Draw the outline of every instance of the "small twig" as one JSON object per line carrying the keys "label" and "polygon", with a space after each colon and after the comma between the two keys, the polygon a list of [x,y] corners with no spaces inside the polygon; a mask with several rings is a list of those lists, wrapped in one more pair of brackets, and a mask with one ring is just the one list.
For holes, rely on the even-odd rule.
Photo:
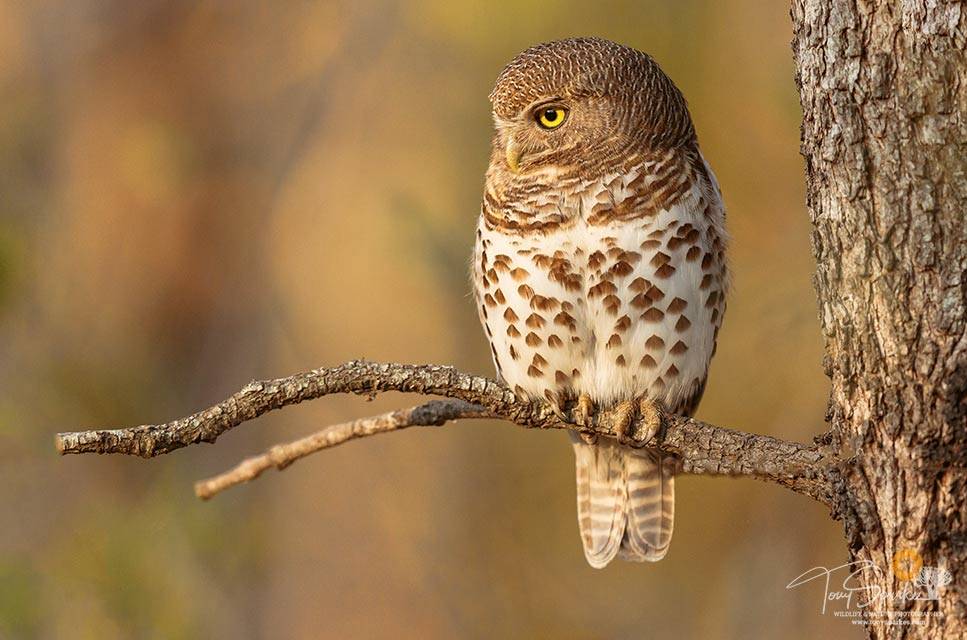
{"label": "small twig", "polygon": [[[86,431],[57,434],[56,445],[61,453],[116,453],[152,457],[198,442],[214,442],[223,432],[270,411],[307,400],[337,393],[353,393],[370,396],[386,390],[444,396],[477,406],[473,415],[456,415],[448,419],[485,416],[505,420],[526,428],[577,430],[610,438],[615,437],[613,414],[609,409],[598,414],[592,426],[580,427],[565,420],[545,402],[520,399],[498,382],[443,366],[391,364],[354,361],[337,367],[318,369],[283,378],[253,382],[223,402],[188,417],[160,425],[144,425],[127,429]],[[662,417],[663,429],[648,445],[679,456],[684,473],[747,476],[774,482],[827,504],[831,503],[831,478],[836,472],[838,460],[824,444],[807,445],[718,427],[683,416],[667,415]],[[410,419],[378,417],[347,423],[328,435],[320,434],[283,447],[293,447],[289,453],[304,450],[307,456],[319,437],[325,444],[316,451],[348,440],[420,424],[410,414]],[[262,462],[246,461],[249,479],[261,474],[260,463],[278,467],[270,451]],[[466,405],[430,403],[434,410]]]}
{"label": "small twig", "polygon": [[228,471],[195,484],[195,493],[199,498],[207,500],[228,488],[256,479],[266,470],[273,467],[283,470],[294,462],[313,453],[341,444],[347,441],[384,432],[401,430],[413,426],[441,426],[450,420],[493,417],[486,409],[458,400],[443,400],[426,403],[422,405],[331,426],[292,442],[273,446],[263,454],[246,459]]}

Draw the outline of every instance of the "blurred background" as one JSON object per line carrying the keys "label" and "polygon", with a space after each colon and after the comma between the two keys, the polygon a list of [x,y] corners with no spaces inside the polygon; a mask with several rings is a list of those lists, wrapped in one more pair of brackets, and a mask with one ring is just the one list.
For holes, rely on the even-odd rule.
{"label": "blurred background", "polygon": [[820,585],[788,591],[785,584],[811,567],[846,562],[841,526],[809,499],[751,480],[683,476],[678,483],[676,535],[667,559],[653,566],[618,563],[598,572],[584,563],[575,517],[573,457],[564,434],[530,432],[499,424],[467,423],[373,438],[325,452],[202,504],[191,485],[276,442],[297,437],[322,426],[409,403],[409,398],[327,398],[241,425],[212,446],[191,447],[157,459],[56,456],[55,431],[167,421],[216,402],[250,381],[355,359],[446,363],[490,376],[490,355],[469,296],[468,267],[491,129],[487,96],[502,65],[531,43],[575,35],[601,35],[651,52],[687,95],[706,156],[717,171],[729,212],[735,285],[700,419],[801,441],[822,430],[826,396],[798,142],[800,118],[787,5],[753,0],[425,2],[0,0],[0,589],[0,638],[767,638],[859,637],[845,622],[820,615]]}

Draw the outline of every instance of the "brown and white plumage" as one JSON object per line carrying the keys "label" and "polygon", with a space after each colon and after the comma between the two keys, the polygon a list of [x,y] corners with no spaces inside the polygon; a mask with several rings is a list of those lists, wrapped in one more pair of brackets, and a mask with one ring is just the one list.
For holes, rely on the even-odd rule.
{"label": "brown and white plumage", "polygon": [[[632,400],[652,401],[675,413],[691,414],[700,400],[725,306],[726,277],[724,211],[715,178],[701,154],[683,96],[650,57],[633,49],[597,38],[579,38],[538,45],[520,54],[501,72],[491,97],[496,128],[476,242],[473,276],[478,307],[500,377],[519,394],[545,398],[563,408],[585,394],[599,409]],[[602,567],[617,555],[630,560],[658,560],[666,554],[673,527],[675,459],[647,449],[636,450],[605,440],[590,444],[575,438],[579,522],[586,556],[592,566]],[[541,114],[557,121],[549,129]]]}

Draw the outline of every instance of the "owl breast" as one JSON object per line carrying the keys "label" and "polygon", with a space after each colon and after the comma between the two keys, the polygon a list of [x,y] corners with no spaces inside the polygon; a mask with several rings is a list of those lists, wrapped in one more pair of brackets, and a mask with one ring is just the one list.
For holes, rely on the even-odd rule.
{"label": "owl breast", "polygon": [[726,277],[722,202],[711,174],[702,160],[704,171],[682,173],[673,179],[648,164],[621,174],[577,184],[551,198],[539,192],[511,205],[488,193],[477,233],[473,276],[479,313],[490,342],[497,373],[516,392],[561,404],[583,392],[603,406],[640,395],[659,401],[671,412],[690,412],[700,398],[724,310]]}

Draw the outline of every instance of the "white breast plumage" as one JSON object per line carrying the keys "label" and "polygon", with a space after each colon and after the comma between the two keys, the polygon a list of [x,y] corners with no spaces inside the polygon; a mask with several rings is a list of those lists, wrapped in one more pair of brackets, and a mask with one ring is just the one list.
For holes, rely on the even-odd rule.
{"label": "white breast plumage", "polygon": [[711,180],[694,179],[670,207],[647,215],[610,220],[600,215],[601,205],[615,211],[662,177],[653,167],[643,166],[619,176],[615,175],[582,185],[563,201],[565,223],[543,232],[512,234],[481,222],[475,267],[480,313],[489,334],[498,371],[508,385],[533,396],[562,399],[586,392],[598,403],[609,404],[624,398],[647,395],[674,411],[686,408],[703,386],[724,309],[725,272],[723,214],[717,189]]}

